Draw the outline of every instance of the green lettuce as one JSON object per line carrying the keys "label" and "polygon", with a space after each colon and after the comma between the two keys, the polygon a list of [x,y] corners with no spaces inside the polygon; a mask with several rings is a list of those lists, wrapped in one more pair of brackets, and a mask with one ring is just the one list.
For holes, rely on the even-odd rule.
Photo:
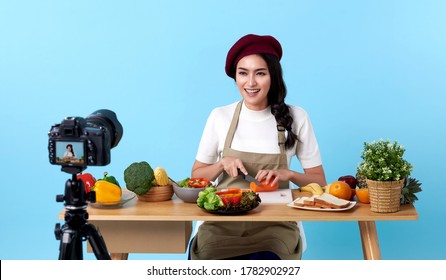
{"label": "green lettuce", "polygon": [[221,199],[216,193],[217,189],[213,187],[209,187],[199,192],[199,196],[197,200],[197,202],[198,206],[207,210],[216,210],[220,207],[221,207],[225,206]]}

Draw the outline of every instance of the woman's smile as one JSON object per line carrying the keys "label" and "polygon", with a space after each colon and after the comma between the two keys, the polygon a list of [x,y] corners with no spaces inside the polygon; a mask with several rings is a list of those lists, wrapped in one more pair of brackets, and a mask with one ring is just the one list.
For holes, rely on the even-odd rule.
{"label": "woman's smile", "polygon": [[260,89],[245,89],[245,91],[249,94],[247,95],[254,96],[259,92],[260,92]]}

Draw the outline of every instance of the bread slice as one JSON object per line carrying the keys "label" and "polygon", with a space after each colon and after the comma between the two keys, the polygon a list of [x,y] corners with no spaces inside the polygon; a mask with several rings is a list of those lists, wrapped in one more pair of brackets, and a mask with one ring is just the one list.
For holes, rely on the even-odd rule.
{"label": "bread slice", "polygon": [[294,201],[294,205],[302,207],[309,206],[314,206],[315,202],[314,201],[314,196],[312,197],[301,197],[297,199]]}
{"label": "bread slice", "polygon": [[318,205],[323,208],[333,208],[337,209],[344,208],[348,207],[350,205],[350,201],[349,200],[341,199],[337,197],[327,193],[324,193],[319,196],[313,198],[316,205]]}

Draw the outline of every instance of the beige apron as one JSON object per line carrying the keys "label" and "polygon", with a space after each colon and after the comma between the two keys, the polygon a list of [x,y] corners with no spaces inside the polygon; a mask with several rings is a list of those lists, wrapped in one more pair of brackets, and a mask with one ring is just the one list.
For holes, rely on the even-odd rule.
{"label": "beige apron", "polygon": [[[204,222],[199,228],[190,248],[191,260],[202,259],[206,260],[213,259],[222,259],[263,251],[270,251],[275,253],[282,259],[301,259],[302,253],[302,249],[299,229],[295,221],[288,222]],[[288,168],[285,146],[285,136],[284,129],[278,127],[280,154],[263,154],[238,151],[234,150],[230,147],[236,130],[242,105],[242,100],[237,106],[226,138],[222,156],[230,156],[240,158],[249,174],[254,175],[261,169],[273,169]],[[218,185],[219,188],[235,187],[244,188],[248,188],[250,183],[240,178],[231,178],[224,172],[223,176]],[[279,183],[279,188],[289,188],[289,181]]]}

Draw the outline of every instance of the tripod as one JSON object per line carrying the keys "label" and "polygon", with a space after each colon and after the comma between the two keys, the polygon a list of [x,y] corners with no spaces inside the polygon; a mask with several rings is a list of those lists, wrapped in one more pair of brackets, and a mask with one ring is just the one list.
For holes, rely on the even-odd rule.
{"label": "tripod", "polygon": [[95,255],[98,260],[110,260],[111,258],[106,247],[105,241],[94,225],[88,223],[88,212],[86,211],[87,205],[87,200],[95,202],[95,192],[86,193],[82,180],[78,180],[76,174],[79,172],[72,171],[72,179],[67,180],[65,187],[65,195],[56,195],[56,201],[61,202],[65,201],[64,205],[66,210],[64,216],[65,224],[61,226],[59,222],[56,224],[54,232],[57,240],[60,240],[59,256],[59,260],[83,260],[83,251],[82,242],[88,240],[92,248]]}

